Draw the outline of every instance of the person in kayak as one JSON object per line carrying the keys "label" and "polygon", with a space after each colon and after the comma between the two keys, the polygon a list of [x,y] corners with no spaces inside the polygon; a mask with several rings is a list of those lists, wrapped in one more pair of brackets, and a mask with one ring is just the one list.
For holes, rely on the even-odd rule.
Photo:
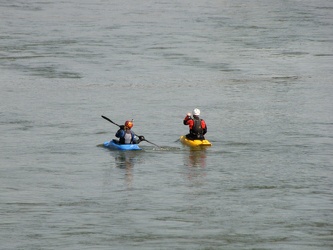
{"label": "person in kayak", "polygon": [[138,144],[145,139],[144,136],[136,136],[134,132],[130,129],[133,127],[133,122],[131,121],[127,121],[123,124],[125,125],[121,125],[119,130],[118,130],[115,135],[118,139],[119,137],[119,144]]}
{"label": "person in kayak", "polygon": [[193,111],[193,118],[191,117],[191,113],[187,113],[187,114],[183,121],[183,124],[189,126],[189,134],[186,135],[186,138],[192,140],[204,140],[205,138],[204,136],[207,132],[207,126],[204,120],[199,118],[200,112],[201,111],[197,108],[196,107]]}

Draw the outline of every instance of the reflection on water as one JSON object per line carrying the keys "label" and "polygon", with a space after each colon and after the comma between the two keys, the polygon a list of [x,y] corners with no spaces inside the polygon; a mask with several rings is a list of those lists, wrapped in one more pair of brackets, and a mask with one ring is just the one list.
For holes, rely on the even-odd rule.
{"label": "reflection on water", "polygon": [[187,166],[186,173],[186,180],[187,178],[190,182],[190,183],[195,185],[196,186],[200,186],[204,184],[204,178],[206,175],[206,163],[207,153],[205,148],[198,148],[196,149],[191,149],[186,153],[184,155],[184,165]]}
{"label": "reflection on water", "polygon": [[116,151],[115,155],[114,153],[115,162],[117,167],[123,169],[132,169],[134,165],[135,157],[135,152],[131,151]]}
{"label": "reflection on water", "polygon": [[111,151],[111,155],[114,159],[114,161],[115,167],[119,169],[124,170],[124,176],[126,184],[128,188],[132,188],[133,178],[133,171],[135,164],[136,163],[141,161],[141,152],[139,151]]}
{"label": "reflection on water", "polygon": [[133,169],[136,161],[137,162],[139,160],[139,156],[141,152],[135,151],[117,151],[114,157],[115,159],[116,167],[117,167],[126,171],[125,174],[125,180],[128,188],[132,188],[133,178]]}
{"label": "reflection on water", "polygon": [[200,167],[205,168],[206,166],[206,148],[191,148],[189,152],[187,160],[185,161],[185,165],[192,167]]}
{"label": "reflection on water", "polygon": [[117,167],[126,170],[125,177],[125,178],[127,185],[128,188],[132,188],[133,176],[134,158],[130,151],[126,151],[128,152],[119,152],[115,157],[115,162]]}

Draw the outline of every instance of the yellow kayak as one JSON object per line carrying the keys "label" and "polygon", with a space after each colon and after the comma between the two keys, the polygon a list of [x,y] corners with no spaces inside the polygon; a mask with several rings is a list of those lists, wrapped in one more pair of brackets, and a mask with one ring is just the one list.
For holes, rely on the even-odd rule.
{"label": "yellow kayak", "polygon": [[212,145],[209,141],[205,139],[206,140],[190,140],[185,137],[187,136],[181,136],[180,138],[180,142],[184,144],[185,145],[192,147],[208,146],[212,146]]}

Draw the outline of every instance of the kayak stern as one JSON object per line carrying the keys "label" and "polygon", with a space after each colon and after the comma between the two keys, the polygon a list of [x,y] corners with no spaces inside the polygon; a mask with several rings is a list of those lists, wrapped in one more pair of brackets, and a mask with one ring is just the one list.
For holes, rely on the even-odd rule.
{"label": "kayak stern", "polygon": [[191,147],[203,147],[212,146],[212,144],[207,140],[206,139],[202,140],[191,140],[187,139],[185,135],[184,135],[180,137],[180,142],[185,145]]}
{"label": "kayak stern", "polygon": [[106,148],[117,150],[123,150],[121,151],[132,150],[141,150],[141,149],[138,144],[120,144],[113,140],[109,141],[107,141],[103,143],[103,146]]}

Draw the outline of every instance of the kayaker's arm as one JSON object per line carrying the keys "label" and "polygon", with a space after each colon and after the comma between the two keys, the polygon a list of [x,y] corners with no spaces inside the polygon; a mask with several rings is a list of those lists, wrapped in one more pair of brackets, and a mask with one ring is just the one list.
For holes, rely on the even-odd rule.
{"label": "kayaker's arm", "polygon": [[207,126],[204,120],[201,119],[202,126],[203,130],[203,134],[204,136],[207,132]]}
{"label": "kayaker's arm", "polygon": [[118,138],[124,137],[125,131],[123,129],[119,129],[116,133],[115,136]]}
{"label": "kayaker's arm", "polygon": [[191,113],[187,113],[187,114],[184,119],[183,122],[184,125],[188,125],[188,121],[191,120],[192,120]]}
{"label": "kayaker's arm", "polygon": [[138,137],[140,141],[144,141],[145,140],[144,136],[140,136]]}
{"label": "kayaker's arm", "polygon": [[137,143],[135,144],[139,144],[141,141],[145,141],[145,140],[144,136],[135,136],[135,140],[133,140]]}

